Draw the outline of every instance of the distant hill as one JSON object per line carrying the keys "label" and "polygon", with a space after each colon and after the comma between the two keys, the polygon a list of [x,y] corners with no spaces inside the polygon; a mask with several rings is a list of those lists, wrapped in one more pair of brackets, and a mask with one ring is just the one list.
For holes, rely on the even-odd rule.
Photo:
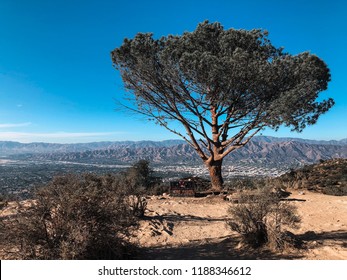
{"label": "distant hill", "polygon": [[315,140],[298,138],[282,137],[262,136],[255,136],[254,139],[259,142],[266,142],[270,143],[279,142],[297,142],[309,144],[329,145],[347,145],[347,138],[346,138],[339,140]]}
{"label": "distant hill", "polygon": [[306,189],[324,193],[332,195],[347,195],[347,159],[331,159],[333,160],[322,161],[316,164],[306,166],[300,169],[294,170],[283,175],[274,180],[279,180],[285,184],[286,186],[298,189]]}
{"label": "distant hill", "polygon": [[98,150],[105,150],[114,149],[120,147],[142,148],[147,147],[168,147],[180,144],[185,142],[182,140],[165,140],[163,141],[128,141],[106,142],[98,142],[84,143],[68,144],[48,143],[40,142],[28,143],[24,143],[9,141],[0,141],[0,156],[14,155],[23,154],[32,154],[55,153],[61,153],[80,152]]}
{"label": "distant hill", "polygon": [[[117,141],[81,143],[71,144],[46,143],[42,142],[24,143],[9,141],[0,141],[0,156],[19,154],[29,154],[52,153],[61,153],[80,152],[98,150],[108,150],[122,148],[138,149],[139,148],[159,148],[176,146],[181,144],[185,144],[186,142],[182,140],[166,140],[162,141]],[[282,138],[267,136],[255,136],[251,142],[256,143],[266,143],[270,144],[277,143],[295,142],[308,144],[327,145],[333,145],[342,146],[347,145],[347,138],[340,140],[331,140],[327,141],[319,140],[313,140],[297,138]]]}
{"label": "distant hill", "polygon": [[[192,148],[182,140],[169,140],[160,142],[150,141],[145,141],[133,142],[129,141],[119,142],[103,142],[80,144],[55,144],[39,143],[23,144],[11,142],[8,144],[0,143],[0,151],[2,155],[17,155],[28,159],[35,160],[72,161],[93,163],[131,163],[141,159],[146,159],[154,163],[163,164],[190,164],[201,163],[200,159]],[[289,138],[278,138],[272,137],[260,136],[255,138],[244,147],[235,151],[225,158],[225,162],[231,162],[235,163],[240,162],[256,164],[298,166],[309,163],[314,163],[320,160],[325,160],[333,158],[347,158],[347,145],[344,140],[338,141],[319,141]]]}

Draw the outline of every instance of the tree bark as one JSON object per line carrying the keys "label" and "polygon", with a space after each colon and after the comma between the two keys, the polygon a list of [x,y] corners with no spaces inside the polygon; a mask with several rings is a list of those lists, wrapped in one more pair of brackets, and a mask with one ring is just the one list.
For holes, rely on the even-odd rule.
{"label": "tree bark", "polygon": [[210,174],[211,182],[212,188],[211,186],[211,191],[216,191],[220,192],[223,188],[222,168],[222,160],[218,160],[220,161],[214,161],[210,163],[206,163],[208,169]]}

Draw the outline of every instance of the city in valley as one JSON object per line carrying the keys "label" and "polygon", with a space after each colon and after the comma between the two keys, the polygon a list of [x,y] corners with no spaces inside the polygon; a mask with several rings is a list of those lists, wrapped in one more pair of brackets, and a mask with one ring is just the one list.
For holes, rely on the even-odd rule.
{"label": "city in valley", "polygon": [[[144,141],[100,142],[77,144],[24,143],[0,141],[0,194],[18,194],[25,197],[32,188],[44,185],[55,176],[70,173],[94,173],[98,174],[117,173],[130,167],[140,160],[147,160],[154,175],[165,184],[172,180],[193,176],[209,179],[208,170],[192,148],[183,141],[179,140],[167,140],[163,141]],[[264,136],[257,136],[243,148],[235,151],[224,159],[222,172],[226,183],[236,177],[276,177],[292,169],[296,169],[306,165],[333,158],[347,158],[347,139],[327,141],[320,141],[295,138],[280,138]]]}
{"label": "city in valley", "polygon": [[[50,181],[54,176],[59,175],[73,173],[94,173],[98,174],[117,173],[130,167],[130,164],[102,164],[94,163],[94,164],[60,161],[26,161],[22,160],[0,159],[0,193],[16,195],[26,197],[31,189],[42,186]],[[203,165],[194,164],[196,165],[181,164],[173,165],[155,164],[151,166],[154,176],[159,177],[164,184],[183,177],[196,176],[208,179],[208,169]],[[239,163],[239,165],[226,164],[223,169],[223,174],[226,181],[230,180],[234,177],[248,177],[259,176],[263,177],[267,176],[274,177],[282,174],[289,169],[287,168],[265,167]]]}

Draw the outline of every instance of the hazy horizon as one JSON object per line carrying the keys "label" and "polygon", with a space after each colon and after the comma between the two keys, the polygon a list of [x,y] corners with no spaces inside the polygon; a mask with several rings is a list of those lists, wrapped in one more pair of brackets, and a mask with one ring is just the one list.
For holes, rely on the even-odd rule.
{"label": "hazy horizon", "polygon": [[[111,142],[109,143],[118,142],[156,142],[175,141],[179,141],[186,142],[182,139],[178,138],[167,138],[169,139],[157,140],[144,139],[140,140],[130,140],[132,139],[125,140],[104,140],[96,141],[74,142],[60,142],[40,141],[24,142],[24,141],[0,140],[0,142],[12,142],[24,144],[42,143],[55,144],[81,144],[96,143]],[[271,137],[281,139],[297,139],[311,141],[327,141],[325,142],[334,141],[342,141],[347,139],[347,136],[346,138],[334,139],[311,139],[307,138],[286,136],[280,137],[276,136],[264,135],[257,135],[252,138],[263,137]]]}

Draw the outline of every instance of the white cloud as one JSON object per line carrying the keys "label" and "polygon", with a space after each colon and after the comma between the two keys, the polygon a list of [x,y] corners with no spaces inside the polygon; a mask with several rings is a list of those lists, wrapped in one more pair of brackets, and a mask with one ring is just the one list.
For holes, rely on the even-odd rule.
{"label": "white cloud", "polygon": [[77,132],[73,133],[67,132],[40,133],[14,132],[0,132],[0,141],[17,141],[26,143],[31,142],[46,142],[53,143],[51,142],[62,143],[73,143],[82,142],[103,141],[108,141],[107,136],[109,137],[115,135],[123,134],[125,132]]}
{"label": "white cloud", "polygon": [[23,127],[30,126],[31,124],[30,122],[27,122],[23,123],[0,123],[0,128],[8,128]]}

